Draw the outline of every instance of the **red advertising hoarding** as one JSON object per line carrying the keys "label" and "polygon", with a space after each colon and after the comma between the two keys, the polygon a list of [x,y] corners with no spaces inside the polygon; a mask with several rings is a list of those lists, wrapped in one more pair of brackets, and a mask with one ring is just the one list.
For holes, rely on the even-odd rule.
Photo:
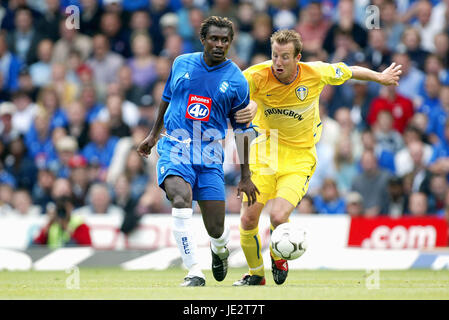
{"label": "red advertising hoarding", "polygon": [[385,217],[365,218],[361,217],[359,218],[351,218],[348,240],[348,246],[352,246],[377,249],[425,249],[439,247],[446,247],[448,244],[448,227],[445,219],[437,217],[411,217],[393,218]]}

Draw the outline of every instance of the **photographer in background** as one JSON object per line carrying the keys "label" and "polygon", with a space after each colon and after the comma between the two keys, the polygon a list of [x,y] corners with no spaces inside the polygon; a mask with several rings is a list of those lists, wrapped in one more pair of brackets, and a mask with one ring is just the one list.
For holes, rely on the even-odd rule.
{"label": "photographer in background", "polygon": [[82,217],[75,215],[70,215],[74,208],[73,202],[71,198],[66,196],[62,196],[55,199],[55,203],[50,203],[47,207],[47,214],[49,218],[49,223],[43,227],[38,236],[33,241],[33,245],[46,245],[52,249],[67,246],[92,246],[89,227],[84,222]]}

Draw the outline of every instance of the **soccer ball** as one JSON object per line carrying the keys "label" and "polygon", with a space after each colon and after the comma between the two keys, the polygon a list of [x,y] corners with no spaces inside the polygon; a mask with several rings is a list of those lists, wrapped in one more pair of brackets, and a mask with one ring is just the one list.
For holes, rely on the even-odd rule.
{"label": "soccer ball", "polygon": [[288,222],[280,225],[272,232],[271,237],[271,246],[275,254],[284,259],[289,260],[293,260],[298,258],[303,255],[307,247],[306,235],[306,231],[294,224]]}

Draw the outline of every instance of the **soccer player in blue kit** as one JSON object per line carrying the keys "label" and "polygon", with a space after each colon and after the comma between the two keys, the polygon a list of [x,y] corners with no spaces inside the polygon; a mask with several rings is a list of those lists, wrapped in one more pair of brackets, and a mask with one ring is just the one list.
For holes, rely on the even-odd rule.
{"label": "soccer player in blue kit", "polygon": [[[242,191],[249,197],[249,206],[255,201],[258,190],[251,180],[248,160],[250,135],[252,130],[248,125],[254,116],[257,108],[250,100],[248,83],[236,64],[225,57],[234,35],[232,22],[226,18],[211,16],[203,22],[200,31],[200,38],[205,51],[181,55],[175,59],[163,93],[156,121],[150,133],[137,148],[138,154],[147,158],[155,144],[160,157],[157,164],[158,184],[165,192],[172,205],[173,233],[184,264],[189,270],[181,286],[205,286],[205,277],[198,263],[197,248],[194,239],[195,231],[190,228],[193,213],[192,200],[198,201],[205,227],[211,239],[212,272],[216,281],[222,281],[227,273],[229,251],[226,246],[229,236],[229,231],[225,226],[225,192],[223,168],[223,150],[221,142],[225,137],[228,117],[234,130],[241,163],[241,179],[238,186],[239,195]],[[239,124],[235,119],[235,114],[239,111]],[[164,126],[167,132],[161,134]]]}

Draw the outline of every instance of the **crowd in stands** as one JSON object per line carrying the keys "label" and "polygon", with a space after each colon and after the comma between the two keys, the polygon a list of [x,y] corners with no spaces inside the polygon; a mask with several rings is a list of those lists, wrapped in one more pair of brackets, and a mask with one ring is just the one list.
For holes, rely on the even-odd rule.
{"label": "crowd in stands", "polygon": [[[76,212],[124,216],[123,232],[130,232],[143,214],[170,213],[170,205],[155,179],[156,152],[148,159],[139,158],[135,150],[152,125],[173,60],[180,54],[203,50],[197,33],[205,16],[216,15],[229,17],[235,24],[235,37],[228,56],[242,69],[270,58],[270,34],[282,28],[294,28],[303,38],[303,61],[344,62],[349,65],[359,65],[381,71],[393,61],[402,65],[403,73],[398,87],[382,87],[376,83],[351,80],[341,86],[326,86],[320,98],[320,111],[323,124],[322,140],[317,144],[318,164],[307,194],[295,210],[297,214],[328,214],[343,213],[368,216],[437,215],[449,218],[449,0],[250,0],[244,1],[222,0],[11,0],[0,2],[0,216],[34,216],[45,214],[56,197],[63,195],[72,197]],[[240,165],[227,163],[224,168],[227,191],[227,212],[239,213],[241,200],[236,197]],[[66,21],[72,4],[80,9],[79,29]],[[235,149],[229,148],[226,157],[236,157]],[[377,11],[367,10],[367,5],[374,5]]]}

